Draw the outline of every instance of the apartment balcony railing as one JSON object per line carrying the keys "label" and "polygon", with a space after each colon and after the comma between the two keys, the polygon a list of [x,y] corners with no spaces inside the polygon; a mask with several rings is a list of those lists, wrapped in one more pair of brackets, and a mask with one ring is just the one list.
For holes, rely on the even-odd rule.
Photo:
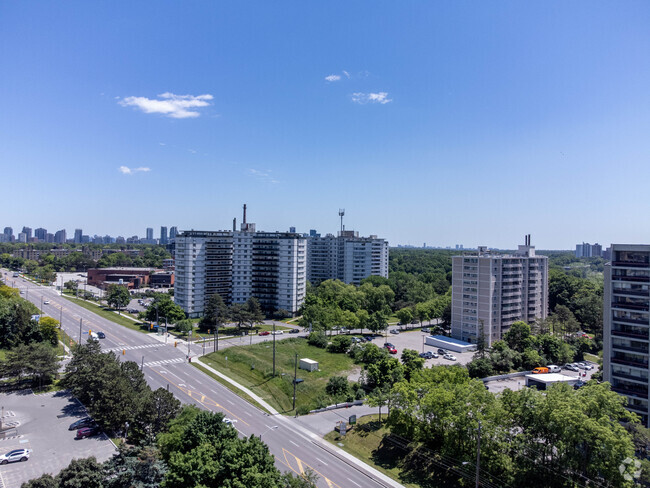
{"label": "apartment balcony railing", "polygon": [[612,266],[619,267],[624,267],[645,268],[650,267],[650,263],[645,262],[625,261],[612,261]]}
{"label": "apartment balcony railing", "polygon": [[638,276],[618,275],[612,275],[612,277],[611,277],[613,281],[625,281],[641,283],[649,283],[650,281],[650,276]]}
{"label": "apartment balcony railing", "polygon": [[641,398],[648,399],[648,391],[641,389],[636,389],[617,386],[616,387],[612,386],[612,391],[623,394],[638,397],[636,398]]}
{"label": "apartment balcony railing", "polygon": [[612,348],[615,349],[633,353],[637,354],[641,354],[648,355],[650,352],[648,348],[649,347],[642,348],[613,344],[612,343]]}
{"label": "apartment balcony railing", "polygon": [[647,368],[648,366],[648,362],[627,360],[615,357],[611,359],[611,362],[615,364],[619,364],[637,367],[642,368]]}
{"label": "apartment balcony railing", "polygon": [[650,309],[650,305],[648,304],[640,304],[620,302],[612,302],[611,306],[612,308],[627,309],[637,310],[644,311],[649,311]]}
{"label": "apartment balcony railing", "polygon": [[642,333],[638,332],[634,332],[623,330],[619,330],[613,329],[611,332],[612,336],[631,338],[633,339],[650,340],[650,333],[648,332]]}
{"label": "apartment balcony railing", "polygon": [[639,376],[612,370],[612,375],[620,378],[637,381],[645,383],[649,382],[647,377],[641,377]]}
{"label": "apartment balcony railing", "polygon": [[613,289],[612,291],[614,295],[626,295],[642,297],[646,297],[650,298],[650,290],[637,290],[617,289]]}

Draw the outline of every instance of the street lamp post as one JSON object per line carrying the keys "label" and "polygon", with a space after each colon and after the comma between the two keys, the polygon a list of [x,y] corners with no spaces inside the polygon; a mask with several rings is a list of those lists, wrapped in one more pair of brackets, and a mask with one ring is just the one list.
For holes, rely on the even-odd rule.
{"label": "street lamp post", "polygon": [[81,318],[80,317],[80,322],[79,339],[79,343],[81,346],[82,340],[82,323],[83,319]]}
{"label": "street lamp post", "polygon": [[276,336],[275,331],[276,333],[275,326],[275,322],[273,322],[273,377],[277,376],[276,375]]}
{"label": "street lamp post", "polygon": [[261,441],[263,435],[268,432],[268,431],[277,429],[278,427],[278,425],[273,425],[275,426],[271,426],[258,436]]}

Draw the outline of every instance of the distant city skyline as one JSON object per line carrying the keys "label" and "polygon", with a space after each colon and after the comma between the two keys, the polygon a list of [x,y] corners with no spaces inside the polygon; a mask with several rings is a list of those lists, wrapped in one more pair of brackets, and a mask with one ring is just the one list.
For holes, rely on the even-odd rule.
{"label": "distant city skyline", "polygon": [[649,151],[650,111],[650,3],[632,0],[622,3],[597,1],[499,2],[289,2],[280,8],[272,2],[108,3],[73,0],[64,3],[3,2],[0,18],[1,90],[0,145],[4,200],[10,203],[4,216],[17,234],[25,223],[53,230],[82,228],[112,235],[145,235],[145,228],[176,224],[179,229],[230,229],[244,199],[259,230],[338,231],[337,208],[346,208],[345,228],[381,236],[392,244],[509,247],[530,233],[536,249],[570,249],[585,239],[602,243],[650,243],[650,227],[639,225],[636,216],[650,213],[650,200],[639,198],[638,183],[650,179]]}

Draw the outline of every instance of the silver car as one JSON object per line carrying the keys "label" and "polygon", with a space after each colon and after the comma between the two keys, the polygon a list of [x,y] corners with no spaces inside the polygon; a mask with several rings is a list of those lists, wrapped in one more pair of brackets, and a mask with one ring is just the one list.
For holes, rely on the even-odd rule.
{"label": "silver car", "polygon": [[0,464],[6,464],[12,462],[22,462],[27,461],[32,451],[29,449],[16,449],[9,452],[0,456]]}

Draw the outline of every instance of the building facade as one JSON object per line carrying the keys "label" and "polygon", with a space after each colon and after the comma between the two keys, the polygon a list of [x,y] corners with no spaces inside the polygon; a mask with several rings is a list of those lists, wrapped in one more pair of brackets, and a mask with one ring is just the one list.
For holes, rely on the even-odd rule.
{"label": "building facade", "polygon": [[649,395],[650,375],[649,361],[650,327],[650,245],[633,245],[611,244],[611,262],[606,265],[604,270],[603,339],[603,378],[612,385],[612,390],[626,397],[628,401],[627,408],[641,417],[644,426],[650,427]]}
{"label": "building facade", "polygon": [[310,230],[310,236],[307,240],[308,257],[307,262],[307,273],[308,279],[313,285],[329,279],[336,279],[349,284],[358,284],[365,278],[372,276],[379,276],[388,277],[388,242],[373,235],[366,237],[359,237],[358,232],[342,230],[337,237],[329,233],[323,237]]}
{"label": "building facade", "polygon": [[577,244],[575,254],[576,258],[597,257],[601,257],[603,253],[602,249],[602,245],[596,243],[593,245],[584,242],[581,244]]}
{"label": "building facade", "polygon": [[519,247],[518,251],[510,255],[493,253],[483,247],[479,247],[478,253],[452,257],[452,313],[451,334],[454,338],[473,343],[477,343],[482,331],[485,343],[489,345],[501,339],[515,321],[524,321],[530,323],[546,318],[548,314],[548,260],[546,256],[536,256],[534,247],[530,245],[529,236],[527,236],[525,245]]}
{"label": "building facade", "polygon": [[241,231],[185,231],[175,235],[175,271],[176,275],[174,299],[191,317],[201,316],[210,297],[215,293],[219,293],[227,304],[246,302],[251,297],[257,298],[265,311],[285,310],[294,315],[303,303],[306,290],[306,243],[304,238],[295,233],[269,232],[254,232],[254,224],[244,224]]}

